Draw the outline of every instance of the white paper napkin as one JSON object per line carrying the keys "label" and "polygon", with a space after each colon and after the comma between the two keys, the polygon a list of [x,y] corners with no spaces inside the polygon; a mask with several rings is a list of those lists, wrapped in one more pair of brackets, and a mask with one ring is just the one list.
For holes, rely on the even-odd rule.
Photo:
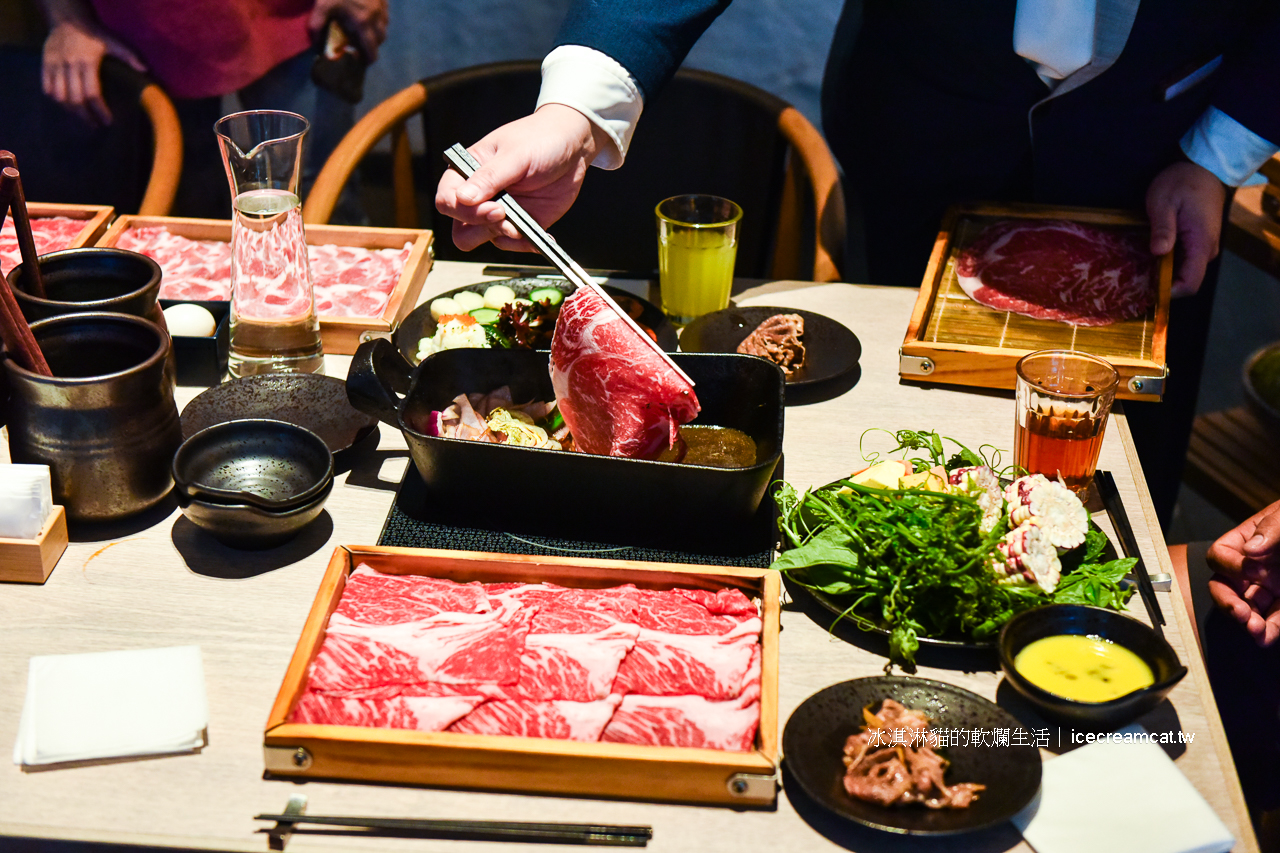
{"label": "white paper napkin", "polygon": [[1116,735],[1130,734],[1130,741],[1110,740],[1095,742],[1045,762],[1038,810],[1030,807],[1012,820],[1037,853],[1132,853],[1220,853],[1234,846],[1234,838],[1206,801],[1157,743],[1139,740],[1146,732],[1135,724],[1118,731]]}
{"label": "white paper napkin", "polygon": [[0,538],[36,539],[52,510],[51,477],[49,466],[41,464],[0,464]]}
{"label": "white paper napkin", "polygon": [[28,685],[13,760],[20,765],[35,765],[193,751],[207,744],[208,711],[200,649],[196,646],[32,657],[29,663]]}

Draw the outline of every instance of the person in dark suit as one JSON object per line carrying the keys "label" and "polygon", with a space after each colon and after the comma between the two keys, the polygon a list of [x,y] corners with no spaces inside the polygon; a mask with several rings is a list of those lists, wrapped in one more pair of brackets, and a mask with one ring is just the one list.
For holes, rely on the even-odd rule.
{"label": "person in dark suit", "polygon": [[[1175,291],[1168,342],[1169,379],[1164,403],[1125,406],[1161,522],[1167,526],[1180,482],[1209,320],[1221,226],[1229,194],[1275,152],[1280,136],[1280,52],[1280,5],[1270,0],[1098,0],[1096,6],[1032,0],[987,0],[971,3],[925,0],[848,0],[835,34],[823,84],[823,127],[849,187],[850,222],[864,222],[868,280],[880,284],[919,286],[940,219],[951,204],[981,200],[1145,209],[1152,223],[1151,252],[1176,252]],[[493,131],[471,149],[483,166],[468,182],[448,172],[438,186],[437,208],[455,218],[454,241],[464,250],[489,240],[504,248],[528,249],[490,198],[509,189],[544,226],[570,207],[589,165],[620,166],[644,101],[655,95],[728,0],[594,0],[573,5],[546,61],[538,109],[530,116]]]}

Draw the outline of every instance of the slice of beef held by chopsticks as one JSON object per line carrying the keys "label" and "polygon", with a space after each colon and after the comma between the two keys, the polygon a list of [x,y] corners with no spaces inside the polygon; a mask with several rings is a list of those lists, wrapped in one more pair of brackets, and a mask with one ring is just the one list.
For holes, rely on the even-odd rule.
{"label": "slice of beef held by chopsticks", "polygon": [[693,419],[701,409],[691,383],[594,289],[580,286],[563,304],[558,317],[550,352],[551,377],[559,408],[579,450],[595,454],[651,459],[675,443],[680,425]]}
{"label": "slice of beef held by chopsticks", "polygon": [[967,295],[981,304],[1003,311],[1086,326],[1104,325],[1143,316],[1155,302],[1155,289],[1151,273],[1154,259],[1140,235],[1101,229],[1065,220],[1022,221],[1005,219],[990,226],[957,256],[955,266],[958,282]]}

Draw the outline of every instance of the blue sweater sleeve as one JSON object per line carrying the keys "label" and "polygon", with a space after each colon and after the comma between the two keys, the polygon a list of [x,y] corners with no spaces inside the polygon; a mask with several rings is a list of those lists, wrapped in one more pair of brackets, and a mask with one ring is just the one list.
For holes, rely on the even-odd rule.
{"label": "blue sweater sleeve", "polygon": [[613,58],[629,71],[647,100],[656,94],[675,72],[699,37],[732,0],[575,0],[555,40],[555,45],[578,45],[593,48]]}

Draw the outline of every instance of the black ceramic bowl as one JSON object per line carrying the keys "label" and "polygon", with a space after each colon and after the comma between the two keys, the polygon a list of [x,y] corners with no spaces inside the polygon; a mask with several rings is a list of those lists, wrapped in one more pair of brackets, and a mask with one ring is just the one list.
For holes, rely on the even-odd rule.
{"label": "black ceramic bowl", "polygon": [[[1012,618],[1001,631],[998,643],[999,655],[1006,680],[1047,718],[1084,729],[1115,729],[1127,724],[1156,706],[1187,673],[1171,646],[1148,625],[1118,612],[1090,606],[1069,604],[1051,604],[1023,612]],[[1033,641],[1055,635],[1086,635],[1097,636],[1123,646],[1138,655],[1151,669],[1155,679],[1153,685],[1107,702],[1080,702],[1061,697],[1034,685],[1015,670],[1014,662],[1018,653]]]}
{"label": "black ceramic bowl", "polygon": [[275,547],[293,539],[304,528],[318,517],[334,484],[330,478],[318,495],[307,503],[282,511],[270,511],[246,504],[219,503],[192,498],[180,490],[176,492],[181,511],[192,522],[227,546],[245,550],[256,550]]}
{"label": "black ceramic bowl", "polygon": [[45,291],[44,298],[33,295],[27,264],[19,264],[8,273],[8,280],[23,315],[30,321],[72,313],[104,311],[124,313],[147,318],[164,327],[162,313],[157,304],[162,274],[160,266],[146,255],[116,248],[76,248],[39,255],[38,262]]}
{"label": "black ceramic bowl", "polygon": [[208,503],[247,504],[268,512],[282,512],[308,504],[331,485],[333,477],[333,458],[324,441],[313,432],[295,424],[266,419],[230,420],[201,430],[184,441],[172,459],[173,477],[179,494]]}

